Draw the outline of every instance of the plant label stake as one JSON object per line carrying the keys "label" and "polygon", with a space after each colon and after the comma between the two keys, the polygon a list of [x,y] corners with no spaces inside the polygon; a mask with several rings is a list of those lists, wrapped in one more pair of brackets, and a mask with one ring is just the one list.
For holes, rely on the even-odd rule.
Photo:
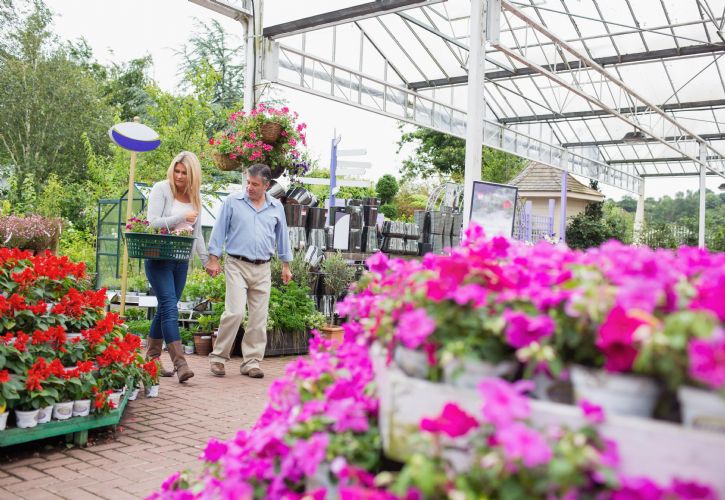
{"label": "plant label stake", "polygon": [[[136,163],[138,152],[152,151],[160,145],[159,135],[151,128],[140,123],[139,117],[135,117],[133,122],[125,122],[112,126],[109,130],[109,136],[114,143],[123,148],[131,151],[129,182],[128,186],[126,218],[125,227],[132,215]],[[120,315],[124,316],[126,298],[128,266],[128,248],[124,241],[123,250],[124,248],[122,267],[120,311]]]}

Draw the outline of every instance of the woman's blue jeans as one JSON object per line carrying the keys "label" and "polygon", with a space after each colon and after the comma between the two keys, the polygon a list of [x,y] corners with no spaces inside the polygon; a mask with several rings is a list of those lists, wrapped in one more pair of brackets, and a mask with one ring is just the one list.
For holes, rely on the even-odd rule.
{"label": "woman's blue jeans", "polygon": [[146,275],[156,294],[158,302],[158,307],[152,321],[149,336],[153,339],[164,339],[167,345],[172,342],[181,340],[178,325],[178,313],[177,304],[181,297],[185,285],[189,263],[185,261],[165,260],[145,260],[145,267]]}

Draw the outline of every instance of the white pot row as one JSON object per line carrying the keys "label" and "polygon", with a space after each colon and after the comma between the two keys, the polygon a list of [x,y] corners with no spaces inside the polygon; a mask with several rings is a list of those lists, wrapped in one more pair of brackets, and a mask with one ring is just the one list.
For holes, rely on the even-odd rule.
{"label": "white pot row", "polygon": [[[88,416],[91,411],[91,399],[80,400],[55,403],[56,404],[47,407],[28,411],[15,410],[16,420],[16,426],[19,428],[32,428],[39,424],[48,423],[51,419],[58,420],[65,420],[75,417],[81,417]],[[145,389],[145,393],[146,397],[158,397],[159,393],[160,385],[154,385]],[[125,390],[114,391],[108,399],[118,407],[121,398]],[[9,412],[0,413],[0,432],[6,428]],[[134,388],[129,396],[129,400],[134,400],[137,398],[140,388]]]}

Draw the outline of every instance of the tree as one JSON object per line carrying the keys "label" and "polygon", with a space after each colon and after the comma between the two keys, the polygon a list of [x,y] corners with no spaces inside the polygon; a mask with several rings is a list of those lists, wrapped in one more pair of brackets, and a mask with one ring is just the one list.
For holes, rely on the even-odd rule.
{"label": "tree", "polygon": [[[82,168],[85,154],[81,139],[83,132],[87,134],[98,150],[107,151],[108,140],[106,132],[111,122],[110,108],[103,102],[98,82],[70,58],[65,48],[58,45],[48,27],[53,17],[41,1],[36,1],[27,17],[15,16],[0,61],[0,126],[0,162],[10,166],[11,172],[18,180],[17,186],[22,186],[32,173],[35,190],[53,173],[67,181],[81,181],[85,176],[85,168]],[[10,195],[18,197],[19,191]]]}
{"label": "tree", "polygon": [[[404,179],[424,179],[437,176],[450,179],[457,182],[463,182],[465,166],[465,140],[436,131],[424,128],[419,128],[411,132],[403,132],[398,143],[398,153],[407,145],[412,145],[414,149],[413,155],[403,161],[403,166],[401,170]],[[482,150],[482,162],[481,179],[492,182],[505,183],[514,178],[526,165],[526,161],[520,157],[484,146]]]}
{"label": "tree", "polygon": [[193,92],[199,91],[193,78],[189,80],[189,75],[215,75],[211,90],[210,102],[213,112],[213,118],[208,125],[207,133],[222,128],[225,123],[226,110],[234,108],[240,108],[243,100],[245,66],[240,57],[244,52],[244,47],[226,33],[218,21],[214,20],[209,24],[197,21],[196,30],[192,33],[189,43],[177,52],[184,59],[178,71],[183,78],[182,87]]}
{"label": "tree", "polygon": [[377,195],[381,200],[382,204],[388,204],[392,202],[399,189],[398,183],[394,176],[385,173],[378,181],[376,185],[376,191]]}
{"label": "tree", "polygon": [[[598,246],[610,239],[617,239],[621,241],[629,241],[629,226],[623,214],[614,210],[603,202],[591,202],[585,207],[585,211],[570,218],[566,230],[566,242],[571,248],[582,249]],[[597,181],[591,179],[590,188],[599,191]]]}

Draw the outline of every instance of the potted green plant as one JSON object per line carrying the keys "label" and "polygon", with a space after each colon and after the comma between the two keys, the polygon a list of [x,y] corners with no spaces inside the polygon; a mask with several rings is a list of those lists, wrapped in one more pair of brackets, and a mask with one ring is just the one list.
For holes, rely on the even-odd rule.
{"label": "potted green plant", "polygon": [[5,429],[9,412],[8,413],[8,408],[12,408],[13,405],[20,397],[19,391],[22,391],[22,386],[16,378],[10,375],[8,369],[4,369],[0,371],[0,431]]}
{"label": "potted green plant", "polygon": [[159,383],[158,362],[157,360],[151,360],[143,365],[142,378],[145,390],[146,397],[158,397],[160,387]]}
{"label": "potted green plant", "polygon": [[322,335],[339,342],[343,341],[343,331],[341,327],[335,325],[335,311],[337,300],[347,291],[354,280],[355,274],[355,268],[350,265],[339,252],[327,256],[321,265],[326,295],[332,296],[332,303],[328,314],[328,323],[321,330]]}
{"label": "potted green plant", "polygon": [[42,386],[37,379],[27,378],[25,390],[20,392],[20,396],[15,406],[16,422],[17,427],[22,428],[27,428],[34,427],[39,423],[45,423],[50,420],[52,409],[59,396],[58,392],[55,388],[48,385]]}
{"label": "potted green plant", "polygon": [[190,329],[186,328],[180,328],[180,335],[181,341],[184,347],[185,354],[194,354],[194,334]]}

